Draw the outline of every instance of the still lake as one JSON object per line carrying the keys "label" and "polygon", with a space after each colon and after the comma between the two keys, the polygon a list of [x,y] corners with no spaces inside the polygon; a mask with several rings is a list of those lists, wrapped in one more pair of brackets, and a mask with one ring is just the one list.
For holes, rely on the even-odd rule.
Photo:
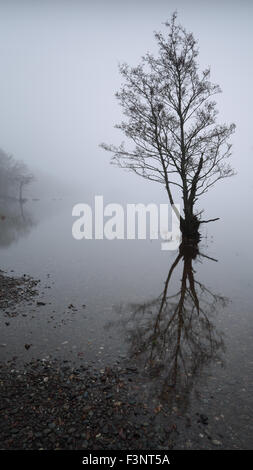
{"label": "still lake", "polygon": [[[108,365],[126,363],[141,370],[150,396],[171,401],[171,406],[182,415],[205,412],[220,431],[220,440],[229,448],[253,448],[253,297],[252,260],[250,234],[238,242],[232,217],[226,221],[226,230],[221,228],[220,222],[204,228],[198,256],[194,257],[173,251],[161,251],[161,242],[154,240],[74,240],[72,236],[72,207],[77,201],[69,200],[27,201],[21,212],[18,204],[8,208],[8,217],[1,221],[0,250],[0,269],[8,275],[21,276],[25,274],[39,280],[37,296],[27,303],[18,304],[6,323],[6,314],[1,315],[0,350],[2,362],[16,356],[20,365],[37,358],[56,357],[76,363],[90,364],[100,369]],[[46,305],[36,305],[39,300]],[[25,344],[31,345],[27,351]]]}

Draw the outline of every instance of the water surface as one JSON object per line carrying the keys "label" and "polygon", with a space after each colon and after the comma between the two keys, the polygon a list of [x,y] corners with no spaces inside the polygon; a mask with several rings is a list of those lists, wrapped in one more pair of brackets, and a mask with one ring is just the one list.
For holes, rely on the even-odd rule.
{"label": "water surface", "polygon": [[[226,231],[215,224],[204,230],[198,254],[179,254],[174,251],[161,252],[160,241],[127,240],[87,240],[77,241],[72,238],[72,205],[78,201],[66,200],[29,201],[21,207],[16,203],[1,206],[1,225],[0,248],[1,269],[11,275],[29,275],[40,280],[37,298],[1,313],[1,360],[7,360],[15,356],[21,365],[33,358],[59,357],[77,363],[87,363],[99,368],[114,364],[127,364],[138,368],[143,376],[144,391],[154,403],[170,402],[172,413],[187,420],[198,413],[209,417],[206,432],[189,427],[189,437],[184,432],[184,442],[179,440],[178,447],[190,446],[193,436],[205,445],[209,429],[216,429],[218,444],[230,448],[251,448],[253,433],[252,415],[253,403],[253,319],[252,256],[246,234],[243,243],[237,243],[232,218],[226,221]],[[45,305],[36,305],[41,300]],[[31,345],[27,351],[25,344]]]}

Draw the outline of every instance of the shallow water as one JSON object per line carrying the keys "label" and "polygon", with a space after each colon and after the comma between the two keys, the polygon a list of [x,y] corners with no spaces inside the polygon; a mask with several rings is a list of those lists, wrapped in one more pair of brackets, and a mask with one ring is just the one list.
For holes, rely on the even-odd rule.
{"label": "shallow water", "polygon": [[[168,401],[175,416],[188,419],[197,413],[207,415],[209,422],[203,430],[189,428],[189,437],[186,431],[182,442],[178,441],[178,448],[187,446],[191,449],[193,436],[205,448],[211,433],[223,448],[251,448],[253,437],[252,411],[253,407],[253,316],[252,255],[248,251],[249,242],[237,243],[232,220],[226,220],[226,231],[215,224],[203,231],[204,236],[199,247],[200,254],[195,259],[190,256],[179,257],[176,251],[161,252],[160,241],[127,240],[87,240],[77,241],[72,238],[72,206],[77,201],[30,201],[21,210],[19,206],[0,207],[8,215],[1,223],[0,251],[1,269],[11,275],[29,275],[41,281],[38,287],[38,295],[27,304],[20,304],[14,309],[1,314],[0,352],[2,361],[16,356],[21,364],[34,358],[59,357],[78,363],[91,363],[99,369],[106,365],[126,363],[142,370],[145,392],[154,403]],[[37,300],[44,302],[43,306],[37,306]],[[27,351],[25,344],[32,345]]]}

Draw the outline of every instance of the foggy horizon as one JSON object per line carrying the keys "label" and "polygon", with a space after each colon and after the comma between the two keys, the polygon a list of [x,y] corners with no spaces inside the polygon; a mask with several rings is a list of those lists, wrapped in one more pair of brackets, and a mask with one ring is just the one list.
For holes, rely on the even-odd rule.
{"label": "foggy horizon", "polygon": [[222,194],[222,185],[242,186],[243,197],[247,198],[252,188],[250,181],[246,190],[243,180],[248,181],[248,166],[253,147],[250,142],[252,97],[249,93],[252,70],[251,44],[252,38],[251,17],[252,5],[248,2],[190,2],[129,2],[72,2],[0,1],[1,68],[3,72],[0,79],[0,147],[18,160],[23,160],[34,173],[46,173],[68,185],[74,185],[87,191],[96,186],[96,193],[109,193],[116,197],[122,193],[128,195],[128,188],[138,186],[139,197],[160,199],[164,195],[158,185],[146,182],[132,174],[110,166],[110,156],[98,147],[101,142],[118,143],[125,138],[113,125],[121,121],[122,113],[114,95],[121,85],[121,79],[118,69],[118,63],[138,64],[142,56],[148,51],[155,53],[157,47],[153,31],[164,31],[164,23],[176,9],[178,20],[187,30],[192,31],[198,41],[200,69],[211,66],[211,81],[221,86],[222,94],[215,96],[219,109],[218,122],[236,122],[236,133],[232,136],[233,150],[232,164],[239,176],[218,184],[209,194],[210,202]]}

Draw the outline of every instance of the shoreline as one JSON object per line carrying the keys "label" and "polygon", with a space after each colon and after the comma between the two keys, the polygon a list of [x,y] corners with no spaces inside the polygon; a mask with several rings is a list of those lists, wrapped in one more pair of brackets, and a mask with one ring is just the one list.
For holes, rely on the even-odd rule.
{"label": "shoreline", "polygon": [[[175,389],[170,390],[171,400],[162,400],[159,390],[159,377],[153,378],[153,386],[147,372],[133,361],[120,359],[110,366],[88,363],[76,363],[70,359],[54,358],[52,355],[44,359],[36,358],[22,364],[15,358],[0,361],[0,388],[1,402],[0,449],[5,450],[23,449],[28,450],[44,449],[79,450],[130,450],[159,449],[163,450],[194,449],[243,449],[244,445],[236,435],[231,437],[226,420],[220,419],[216,421],[218,412],[222,413],[223,407],[218,396],[212,396],[215,392],[207,391],[186,410],[180,409],[180,400],[184,400],[182,391]],[[21,302],[22,309],[39,292],[35,289],[39,282],[26,275],[21,277],[7,276],[0,270],[0,307],[4,320],[9,306],[10,310],[7,316],[16,316],[15,307]]]}

